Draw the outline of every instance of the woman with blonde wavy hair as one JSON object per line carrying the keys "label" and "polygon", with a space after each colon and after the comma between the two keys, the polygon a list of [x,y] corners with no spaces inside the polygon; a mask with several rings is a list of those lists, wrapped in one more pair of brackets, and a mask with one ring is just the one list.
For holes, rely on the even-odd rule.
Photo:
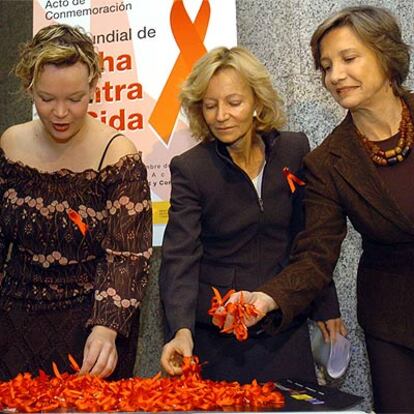
{"label": "woman with blonde wavy hair", "polygon": [[101,73],[99,59],[91,39],[83,30],[62,24],[44,27],[22,49],[15,73],[20,78],[23,90],[32,98],[39,118],[8,128],[1,137],[0,154],[0,381],[8,380],[23,371],[37,375],[40,369],[52,375],[52,361],[63,371],[70,371],[69,353],[81,364],[81,372],[111,378],[130,377],[133,373],[137,342],[139,309],[148,275],[148,261],[151,250],[151,207],[145,167],[133,143],[120,133],[88,115],[88,106]]}
{"label": "woman with blonde wavy hair", "polygon": [[[178,361],[184,356],[196,355],[204,362],[203,377],[217,380],[235,380],[245,383],[254,380],[265,381],[285,377],[315,380],[314,369],[305,314],[299,317],[282,333],[272,336],[267,333],[268,328],[278,321],[278,312],[268,313],[273,299],[261,291],[260,286],[271,278],[276,278],[286,261],[293,238],[301,226],[301,189],[292,193],[283,172],[284,166],[294,172],[301,168],[304,155],[309,151],[308,140],[303,133],[284,132],[280,130],[285,121],[281,100],[273,87],[267,70],[247,49],[240,47],[231,48],[219,47],[209,52],[197,62],[182,88],[180,97],[183,109],[189,120],[191,133],[202,142],[171,160],[172,192],[168,223],[163,243],[160,277],[161,296],[167,321],[167,342],[163,349],[161,364],[168,374],[174,375],[182,373]],[[223,294],[232,288],[237,290],[229,299],[230,303],[236,301],[242,292],[245,301],[256,306],[261,315],[244,321],[251,327],[247,341],[238,342],[233,335],[223,334],[212,323],[208,313],[213,286]],[[325,321],[332,334],[340,330],[343,334],[345,329],[341,324],[335,293],[332,287],[321,300],[315,316],[317,320]]]}

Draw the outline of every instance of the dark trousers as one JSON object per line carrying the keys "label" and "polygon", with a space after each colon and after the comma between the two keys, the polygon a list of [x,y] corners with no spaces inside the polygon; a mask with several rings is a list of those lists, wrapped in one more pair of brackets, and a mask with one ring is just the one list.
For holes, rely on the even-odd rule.
{"label": "dark trousers", "polygon": [[195,345],[194,354],[198,356],[202,365],[202,377],[206,379],[233,381],[237,381],[241,383],[249,383],[254,379],[260,382],[275,381],[279,379],[290,378],[316,382],[316,377],[307,324],[305,323],[300,326],[275,336],[263,334],[256,337],[252,335],[245,342],[238,342],[233,335],[220,333],[218,328],[197,324],[195,332]]}
{"label": "dark trousers", "polygon": [[414,350],[375,338],[366,333],[366,341],[369,360],[370,361],[374,402],[374,411],[377,413],[414,413]]}

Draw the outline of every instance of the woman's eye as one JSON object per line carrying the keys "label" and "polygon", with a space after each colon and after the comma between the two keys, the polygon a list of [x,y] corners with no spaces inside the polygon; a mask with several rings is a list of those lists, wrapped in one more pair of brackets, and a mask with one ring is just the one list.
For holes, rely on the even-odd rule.
{"label": "woman's eye", "polygon": [[351,57],[346,57],[343,59],[347,62],[350,62],[354,60],[355,58],[355,56],[349,56]]}
{"label": "woman's eye", "polygon": [[234,101],[230,102],[230,105],[236,107],[234,106],[239,106],[241,103],[241,101]]}
{"label": "woman's eye", "polygon": [[41,100],[46,103],[49,102],[53,101],[52,100],[52,98],[49,98],[41,97]]}
{"label": "woman's eye", "polygon": [[74,103],[78,103],[82,100],[79,98],[71,98],[70,101]]}

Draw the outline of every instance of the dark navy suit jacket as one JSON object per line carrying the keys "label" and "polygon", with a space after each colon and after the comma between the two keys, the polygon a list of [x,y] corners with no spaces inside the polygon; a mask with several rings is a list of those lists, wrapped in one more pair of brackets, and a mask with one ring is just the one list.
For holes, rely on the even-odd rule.
{"label": "dark navy suit jacket", "polygon": [[[238,290],[260,290],[260,286],[272,278],[276,278],[286,263],[293,238],[302,226],[301,188],[292,194],[283,172],[284,166],[295,172],[301,169],[303,157],[309,150],[308,140],[303,133],[279,132],[275,130],[262,135],[266,150],[266,163],[264,168],[261,198],[257,193],[250,178],[231,159],[225,146],[217,140],[200,144],[171,160],[172,189],[168,223],[163,241],[160,280],[161,299],[164,307],[169,334],[167,340],[179,329],[185,327],[194,331],[195,322],[210,323],[210,318],[207,313],[212,295],[212,285],[224,293],[231,288]],[[334,286],[320,303],[316,318],[324,320],[340,316]]]}

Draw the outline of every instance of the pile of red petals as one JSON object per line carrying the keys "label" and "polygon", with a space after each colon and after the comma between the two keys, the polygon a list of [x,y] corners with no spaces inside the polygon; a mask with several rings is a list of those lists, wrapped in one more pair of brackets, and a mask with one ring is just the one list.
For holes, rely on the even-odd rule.
{"label": "pile of red petals", "polygon": [[[273,383],[267,383],[260,386],[255,380],[251,384],[241,385],[236,382],[218,382],[200,379],[200,367],[197,358],[184,358],[183,375],[179,377],[162,377],[160,373],[151,378],[133,378],[116,381],[108,381],[94,376],[60,373],[54,364],[55,377],[51,377],[42,372],[35,378],[28,373],[20,374],[12,380],[7,382],[0,382],[0,410],[16,410],[20,412],[29,412],[52,411],[63,408],[72,410],[92,412],[113,411],[123,412],[144,411],[148,412],[167,411],[222,410],[228,408],[257,409],[266,407],[279,408],[284,405],[284,397],[275,387]],[[70,358],[73,367],[77,372],[79,368],[74,360]]]}
{"label": "pile of red petals", "polygon": [[[245,321],[250,317],[256,317],[260,315],[260,313],[255,306],[244,302],[243,297],[243,292],[240,292],[239,300],[236,302],[225,303],[236,290],[230,290],[222,297],[220,293],[216,288],[212,287],[214,295],[211,300],[211,306],[207,313],[213,317],[213,323],[220,328],[222,333],[233,333],[238,341],[245,341],[248,337],[248,329],[246,326]],[[224,326],[227,315],[231,315],[233,320],[232,324],[224,329]],[[219,312],[216,311],[220,308]]]}

